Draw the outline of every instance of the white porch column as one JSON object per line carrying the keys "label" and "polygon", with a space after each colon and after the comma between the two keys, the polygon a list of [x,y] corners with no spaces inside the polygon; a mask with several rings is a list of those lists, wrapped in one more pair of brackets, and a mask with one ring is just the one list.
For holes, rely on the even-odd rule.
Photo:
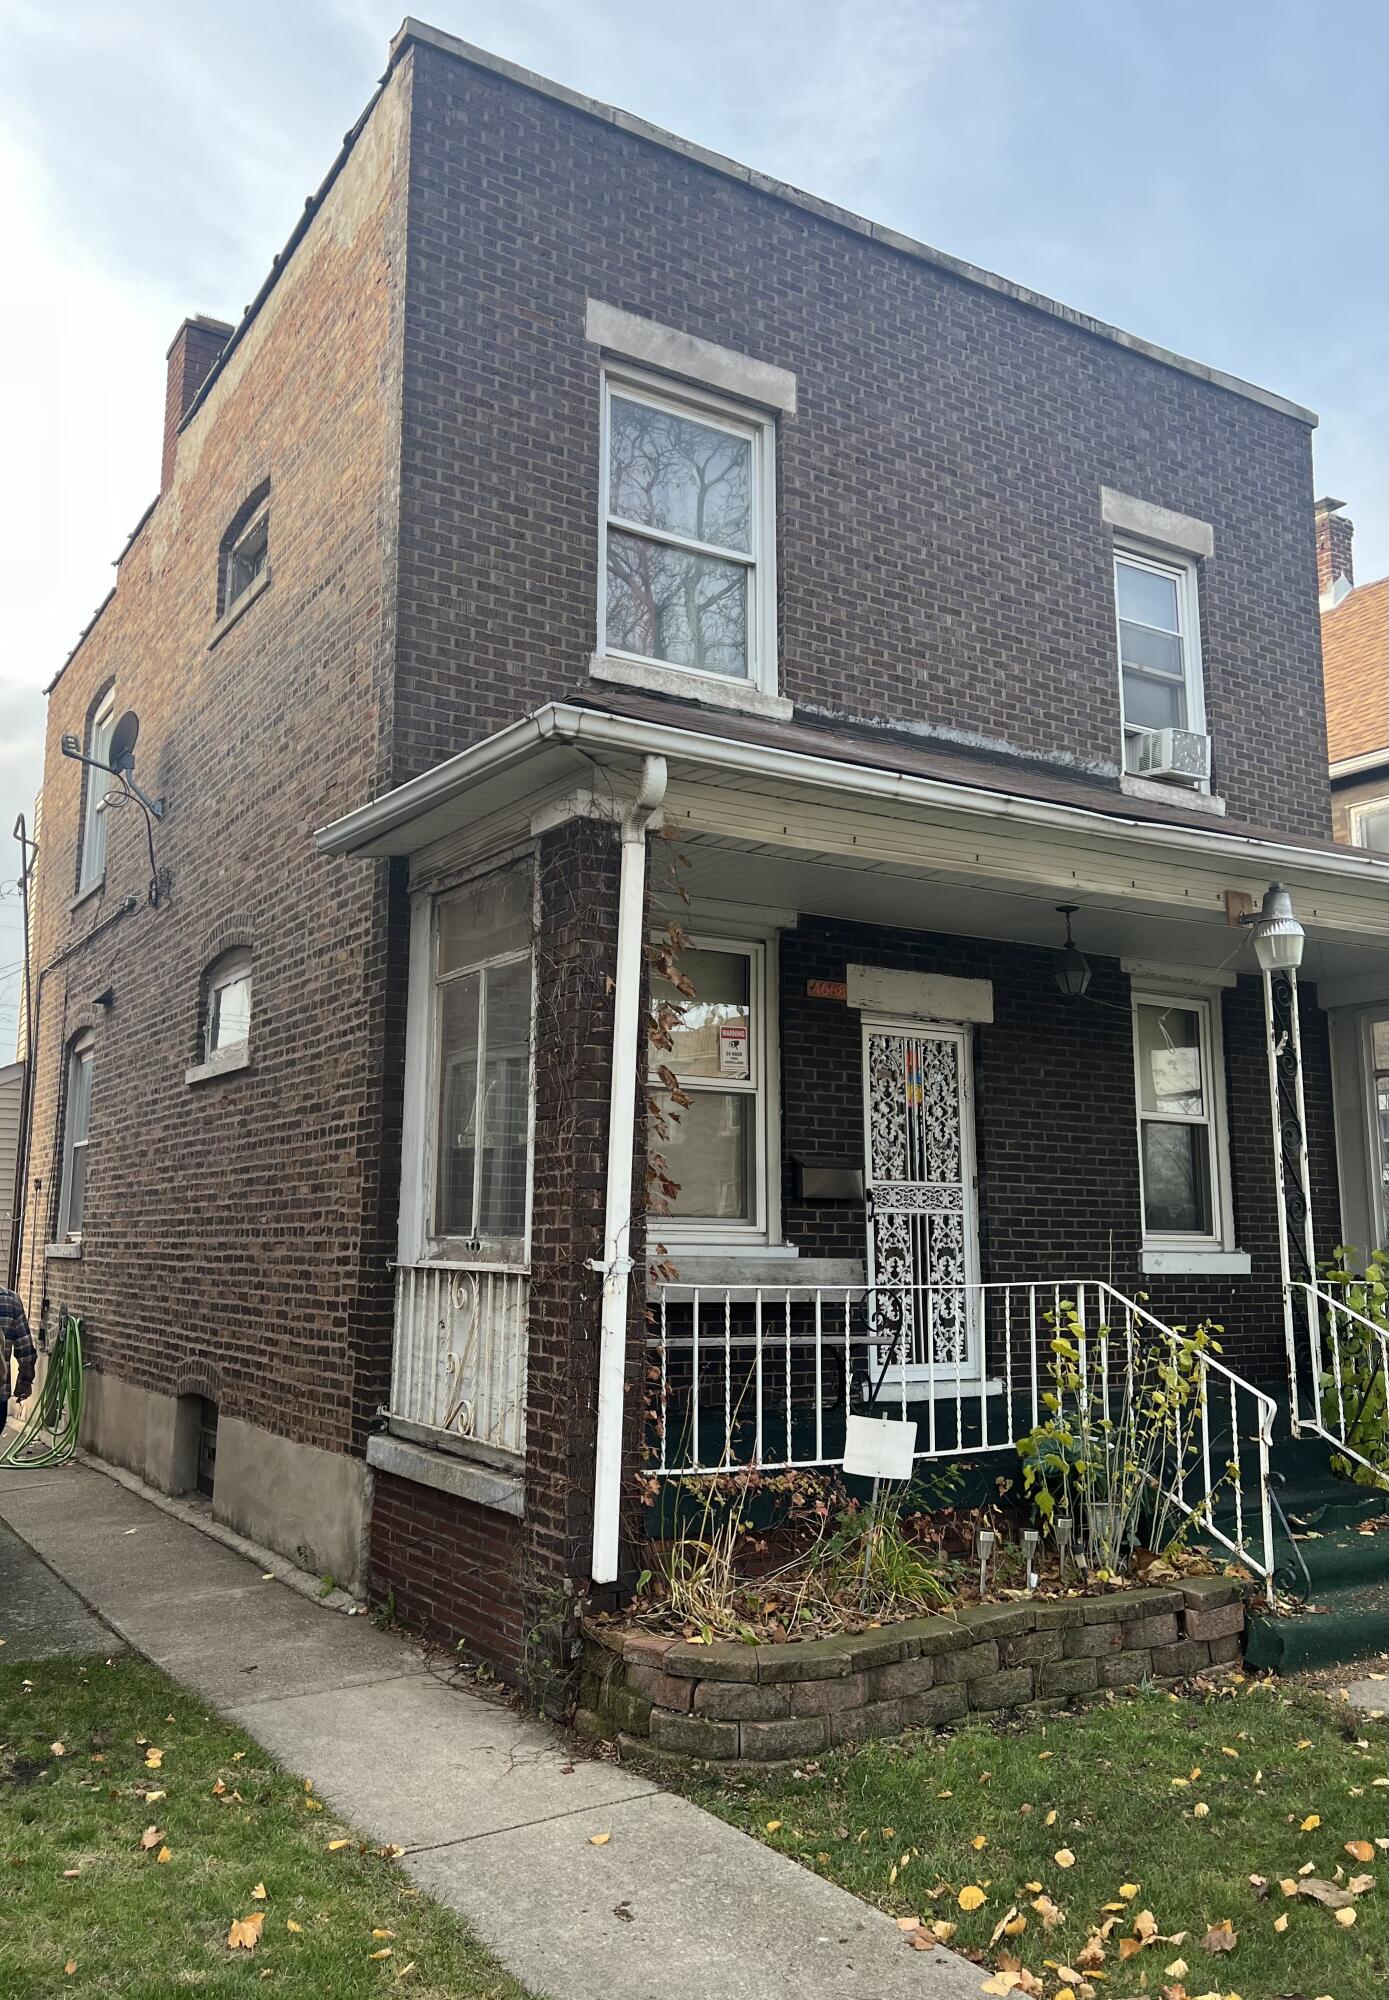
{"label": "white porch column", "polygon": [[666,796],[667,768],[664,757],[651,754],[643,759],[641,787],[630,810],[622,819],[609,1134],[607,1156],[603,1271],[591,1576],[599,1584],[616,1581],[618,1568],[624,1410],[624,1376],[631,1261],[630,1244],[635,1107],[643,946],[647,834]]}

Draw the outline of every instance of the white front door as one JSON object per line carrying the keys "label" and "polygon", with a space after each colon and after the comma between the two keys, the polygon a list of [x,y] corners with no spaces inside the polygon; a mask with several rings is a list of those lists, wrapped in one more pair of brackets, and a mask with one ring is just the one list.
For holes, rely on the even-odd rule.
{"label": "white front door", "polygon": [[868,1199],[868,1271],[877,1323],[885,1337],[872,1367],[875,1381],[883,1370],[883,1387],[980,1379],[977,1233],[971,1039],[969,1029],[866,1018],[863,1027],[866,1180]]}

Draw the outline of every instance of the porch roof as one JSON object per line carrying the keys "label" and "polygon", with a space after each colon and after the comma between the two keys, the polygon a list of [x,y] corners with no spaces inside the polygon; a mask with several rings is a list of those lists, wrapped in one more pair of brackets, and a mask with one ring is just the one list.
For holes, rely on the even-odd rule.
{"label": "porch roof", "polygon": [[1083,901],[1089,949],[1215,967],[1233,958],[1240,941],[1227,927],[1227,893],[1258,897],[1272,878],[1288,886],[1311,939],[1307,971],[1354,1001],[1389,994],[1389,859],[1329,841],[1286,835],[1182,804],[1128,797],[1103,778],[871,729],[695,712],[657,698],[605,690],[555,702],[328,825],[315,838],[328,855],[421,856],[440,843],[551,823],[568,813],[608,810],[631,794],[643,757],[666,759],[666,818],[690,850],[690,891],[726,898],[731,847],[739,852],[738,893],[744,900],[921,928],[1055,942],[1055,900]]}

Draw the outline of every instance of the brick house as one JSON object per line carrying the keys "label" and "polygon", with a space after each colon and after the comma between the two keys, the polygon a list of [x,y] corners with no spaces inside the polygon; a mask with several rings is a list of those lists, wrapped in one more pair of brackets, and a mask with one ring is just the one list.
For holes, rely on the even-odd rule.
{"label": "brick house", "polygon": [[[21,1285],[50,1328],[63,1307],[87,1322],[90,1446],[171,1491],[203,1484],[217,1517],[470,1646],[505,1674],[542,1676],[578,1593],[631,1572],[641,1470],[688,1474],[724,1458],[832,1464],[865,1384],[915,1413],[922,1453],[995,1446],[1022,1424],[1049,1302],[1083,1284],[1091,1322],[1158,1339],[1206,1315],[1224,1323],[1230,1408],[1258,1381],[1284,1383],[1289,1338],[1270,1089],[1286,1088],[1284,1178],[1310,1184],[1317,1251],[1339,1235],[1328,1015],[1367,979],[1389,996],[1385,862],[1332,842],[1319,659],[1308,412],[805,195],[410,21],[377,91],[242,322],[187,321],[171,348],[162,489],[119,559],[116,587],[51,685],[35,951],[34,1078]],[[1273,1068],[1247,915],[1281,881],[1306,928],[1300,1064]],[[133,773],[108,776],[113,730],[139,714]],[[163,808],[148,834],[128,777]]]}
{"label": "brick house", "polygon": [[[1315,522],[1333,831],[1338,840],[1382,854],[1389,853],[1389,577],[1358,586],[1354,578],[1353,526],[1340,501],[1325,497],[1316,503]],[[1343,1008],[1332,1022],[1332,1052],[1338,1115],[1337,1128],[1344,1232],[1350,1242],[1389,1248],[1389,1016],[1379,984],[1372,982],[1360,996],[1361,1005]]]}

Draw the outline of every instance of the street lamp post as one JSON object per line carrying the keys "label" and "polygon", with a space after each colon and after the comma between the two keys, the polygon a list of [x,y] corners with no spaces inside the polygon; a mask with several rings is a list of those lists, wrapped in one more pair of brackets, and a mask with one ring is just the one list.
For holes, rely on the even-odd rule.
{"label": "street lamp post", "polygon": [[[1289,1415],[1293,1436],[1300,1434],[1300,1404],[1293,1293],[1294,1267],[1301,1282],[1315,1284],[1316,1267],[1301,1048],[1297,977],[1306,936],[1294,913],[1289,892],[1276,882],[1267,889],[1259,913],[1242,919],[1252,926],[1255,952],[1263,979],[1269,1090],[1276,1179],[1276,1203],[1285,1342],[1289,1380]],[[1312,1320],[1309,1296],[1308,1323]]]}

